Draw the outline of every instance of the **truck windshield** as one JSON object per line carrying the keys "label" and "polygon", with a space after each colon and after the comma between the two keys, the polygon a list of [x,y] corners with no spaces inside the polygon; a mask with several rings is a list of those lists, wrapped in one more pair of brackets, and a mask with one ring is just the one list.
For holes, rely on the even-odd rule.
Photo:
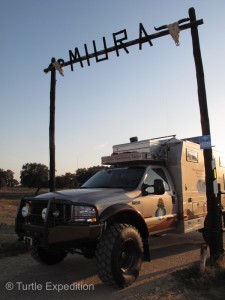
{"label": "truck windshield", "polygon": [[82,188],[114,188],[131,189],[131,190],[136,188],[140,182],[144,174],[146,168],[144,167],[126,167],[122,168],[118,168],[102,170],[97,173],[93,176],[85,183],[80,187]]}

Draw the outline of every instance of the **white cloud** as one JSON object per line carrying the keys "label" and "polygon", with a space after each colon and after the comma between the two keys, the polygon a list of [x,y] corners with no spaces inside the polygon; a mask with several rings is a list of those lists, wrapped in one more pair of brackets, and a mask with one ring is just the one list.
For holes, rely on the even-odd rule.
{"label": "white cloud", "polygon": [[105,147],[110,143],[107,142],[103,143],[99,145],[98,145],[93,149],[96,150],[97,150],[105,148]]}

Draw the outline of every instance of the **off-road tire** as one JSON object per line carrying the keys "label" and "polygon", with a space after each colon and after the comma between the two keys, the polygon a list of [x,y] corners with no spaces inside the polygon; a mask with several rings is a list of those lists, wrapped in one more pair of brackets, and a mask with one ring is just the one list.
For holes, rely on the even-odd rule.
{"label": "off-road tire", "polygon": [[96,253],[97,268],[98,274],[102,282],[109,284],[115,284],[120,287],[124,287],[129,285],[133,283],[136,279],[138,277],[141,266],[143,254],[143,246],[142,239],[137,229],[131,225],[125,224],[115,224],[110,226],[109,226],[103,234],[97,246]]}
{"label": "off-road tire", "polygon": [[30,246],[29,249],[29,251],[34,260],[38,261],[37,262],[49,265],[53,265],[61,262],[65,258],[67,254],[65,251],[61,250],[49,250],[39,246]]}

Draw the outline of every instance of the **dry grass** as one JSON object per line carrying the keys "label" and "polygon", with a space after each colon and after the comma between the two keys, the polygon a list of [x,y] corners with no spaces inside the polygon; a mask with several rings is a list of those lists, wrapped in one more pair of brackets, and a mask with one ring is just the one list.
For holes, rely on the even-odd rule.
{"label": "dry grass", "polygon": [[[30,188],[26,188],[17,187],[13,188],[6,188],[0,189],[0,200],[4,199],[4,198],[8,200],[11,199],[13,199],[18,200],[22,198],[20,197],[27,196],[34,196],[36,191],[36,189]],[[41,189],[39,192],[39,194],[42,193],[47,192],[47,189]]]}
{"label": "dry grass", "polygon": [[5,198],[0,198],[0,224],[3,225],[9,225],[7,226],[14,225],[15,223],[15,218],[17,210],[18,204],[19,204],[19,200],[13,200]]}
{"label": "dry grass", "polygon": [[204,274],[201,274],[199,270],[199,264],[186,269],[178,271],[173,274],[176,279],[178,284],[182,289],[183,295],[189,296],[189,299],[225,299],[225,259],[224,257],[214,265],[212,266],[208,261],[206,269]]}
{"label": "dry grass", "polygon": [[0,190],[0,258],[6,256],[16,255],[20,253],[27,251],[27,247],[22,243],[18,241],[18,237],[15,232],[15,219],[17,211],[17,208],[19,204],[19,200],[24,196],[33,196],[35,192],[35,189],[11,188],[4,189]]}

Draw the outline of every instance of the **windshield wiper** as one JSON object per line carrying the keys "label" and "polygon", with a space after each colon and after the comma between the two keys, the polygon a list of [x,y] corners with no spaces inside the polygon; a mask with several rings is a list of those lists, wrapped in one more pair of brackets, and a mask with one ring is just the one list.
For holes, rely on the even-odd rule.
{"label": "windshield wiper", "polygon": [[81,187],[81,189],[87,189],[100,188],[112,188],[108,186],[83,186],[85,187]]}

